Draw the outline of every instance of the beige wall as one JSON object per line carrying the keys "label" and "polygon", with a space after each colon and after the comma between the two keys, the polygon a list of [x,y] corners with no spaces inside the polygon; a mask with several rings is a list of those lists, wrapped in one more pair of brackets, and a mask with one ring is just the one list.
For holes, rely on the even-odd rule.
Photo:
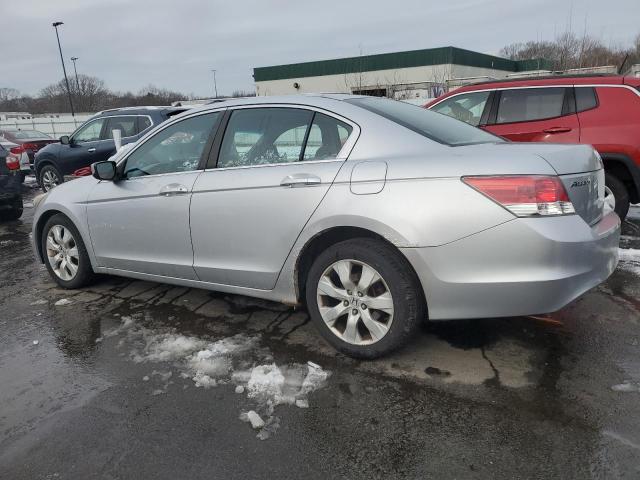
{"label": "beige wall", "polygon": [[[331,75],[256,82],[256,91],[258,96],[324,92],[329,93],[350,93],[361,88],[374,88],[378,86],[383,86],[422,82],[431,82],[442,83],[452,78],[459,78],[488,76],[494,78],[504,78],[508,72],[497,70],[447,64],[417,67],[335,75]],[[297,91],[292,84],[298,83],[300,87]]]}

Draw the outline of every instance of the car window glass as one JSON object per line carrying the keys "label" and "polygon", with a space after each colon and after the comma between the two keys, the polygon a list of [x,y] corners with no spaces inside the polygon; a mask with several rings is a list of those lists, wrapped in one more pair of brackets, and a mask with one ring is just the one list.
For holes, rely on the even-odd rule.
{"label": "car window glass", "polygon": [[479,125],[490,92],[486,92],[476,92],[454,96],[443,101],[432,108],[432,110],[449,116],[474,126]]}
{"label": "car window glass", "polygon": [[425,137],[437,142],[451,146],[456,146],[480,143],[499,143],[505,141],[498,137],[457,120],[421,107],[403,102],[388,99],[368,97],[350,99],[345,101],[370,111]]}
{"label": "car window glass", "polygon": [[109,118],[105,134],[105,138],[109,139],[113,139],[113,130],[121,130],[121,137],[128,137],[136,135],[136,128],[137,118],[134,116],[124,116],[122,117],[113,117]]}
{"label": "car window glass", "polygon": [[205,147],[213,130],[219,119],[221,113],[215,112],[183,120],[164,129],[145,142],[127,158],[124,173],[125,178],[196,170],[198,166]]}
{"label": "car window glass", "polygon": [[594,87],[575,87],[576,108],[578,112],[579,112],[591,109],[597,107],[597,99]]}
{"label": "car window glass", "polygon": [[152,125],[150,118],[146,116],[142,116],[138,117],[138,128],[137,132],[140,133],[147,129],[148,128]]}
{"label": "car window glass", "polygon": [[99,140],[100,139],[100,135],[104,121],[104,119],[97,119],[80,128],[72,137],[75,143],[80,143]]}
{"label": "car window glass", "polygon": [[319,160],[332,159],[337,157],[339,152],[349,136],[352,130],[351,126],[332,117],[320,113],[316,113],[311,128],[304,153],[304,160]]}
{"label": "car window glass", "polygon": [[504,90],[501,93],[498,107],[496,123],[506,123],[539,120],[541,119],[557,117],[561,115],[564,100],[565,88],[560,87],[558,88],[535,88]]}
{"label": "car window glass", "polygon": [[314,112],[308,110],[285,108],[254,108],[236,110],[232,112],[222,143],[218,160],[218,168],[245,166],[299,161],[301,155],[304,142],[305,133],[311,121]]}

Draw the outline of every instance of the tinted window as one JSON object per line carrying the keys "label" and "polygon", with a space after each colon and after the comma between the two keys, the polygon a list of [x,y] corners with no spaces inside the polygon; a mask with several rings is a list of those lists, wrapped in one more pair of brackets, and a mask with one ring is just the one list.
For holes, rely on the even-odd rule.
{"label": "tinted window", "polygon": [[217,164],[219,168],[256,165],[299,161],[301,157],[305,135],[313,115],[312,111],[307,110],[284,108],[253,108],[233,111],[225,132]]}
{"label": "tinted window", "polygon": [[81,127],[72,137],[74,142],[79,143],[100,140],[100,135],[104,121],[104,119],[98,119]]}
{"label": "tinted window", "polygon": [[113,130],[121,130],[121,137],[128,137],[136,135],[136,129],[137,117],[133,116],[124,116],[122,117],[112,117],[108,119],[107,130],[105,133],[105,137],[108,139],[113,139]]}
{"label": "tinted window", "polygon": [[139,118],[138,116],[138,133],[140,133],[144,131],[149,128],[152,124],[152,123],[149,117],[144,116],[140,116]]}
{"label": "tinted window", "polygon": [[576,108],[578,112],[588,110],[596,107],[598,103],[595,91],[595,89],[591,87],[576,87],[575,90]]}
{"label": "tinted window", "polygon": [[304,160],[323,160],[336,158],[350,134],[352,130],[351,126],[332,117],[316,112],[309,134],[304,153]]}
{"label": "tinted window", "polygon": [[16,131],[7,131],[5,135],[7,138],[16,139],[22,140],[31,139],[52,138],[49,135],[39,131],[33,130],[18,130]]}
{"label": "tinted window", "polygon": [[562,116],[565,88],[529,88],[525,89],[502,90],[498,107],[496,123],[505,123],[529,121]]}
{"label": "tinted window", "polygon": [[474,127],[454,119],[420,107],[406,103],[387,99],[369,98],[359,98],[345,100],[382,116],[411,130],[437,142],[452,146],[480,143],[488,143],[503,142],[500,138]]}
{"label": "tinted window", "polygon": [[140,176],[190,171],[197,169],[206,144],[220,116],[219,112],[213,113],[185,119],[164,129],[145,142],[127,158],[125,168],[125,177],[128,178]]}
{"label": "tinted window", "polygon": [[431,110],[441,113],[462,121],[471,125],[476,126],[480,123],[481,117],[488,99],[490,92],[474,92],[472,93],[462,94],[451,97],[436,105]]}

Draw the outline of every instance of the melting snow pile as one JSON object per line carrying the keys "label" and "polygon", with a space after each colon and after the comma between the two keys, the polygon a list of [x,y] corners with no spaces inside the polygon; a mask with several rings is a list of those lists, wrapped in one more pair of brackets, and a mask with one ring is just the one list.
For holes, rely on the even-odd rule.
{"label": "melting snow pile", "polygon": [[[150,363],[169,362],[181,370],[180,377],[192,379],[196,387],[209,388],[228,384],[235,385],[236,394],[245,394],[253,408],[240,414],[240,419],[249,423],[258,431],[257,438],[266,439],[279,427],[279,418],[273,414],[277,405],[294,405],[300,408],[309,408],[308,395],[323,386],[330,374],[318,365],[311,362],[304,364],[277,365],[269,351],[259,347],[259,338],[241,334],[213,341],[209,341],[198,337],[181,335],[173,331],[159,332],[136,323],[132,317],[123,316],[119,327],[105,334],[106,338],[122,334],[133,347],[130,357],[135,363]],[[142,380],[161,384],[151,394],[158,395],[167,392],[173,372],[161,372],[154,370],[150,376],[145,376]],[[126,340],[122,339],[117,346],[123,346]],[[248,355],[255,360],[247,360]]]}
{"label": "melting snow pile", "polygon": [[620,248],[619,250],[620,268],[625,270],[630,271],[635,274],[640,275],[640,249],[624,249]]}

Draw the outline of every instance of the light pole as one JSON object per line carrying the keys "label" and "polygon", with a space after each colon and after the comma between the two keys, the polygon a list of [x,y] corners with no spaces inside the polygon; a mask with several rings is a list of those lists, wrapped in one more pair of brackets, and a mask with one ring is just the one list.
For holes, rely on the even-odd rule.
{"label": "light pole", "polygon": [[71,109],[72,117],[75,117],[75,114],[69,84],[65,66],[60,43],[58,31],[58,26],[63,25],[63,22],[58,21],[51,24],[55,28],[60,55],[62,66],[66,84],[69,101]]}
{"label": "light pole", "polygon": [[80,94],[80,89],[79,84],[77,71],[76,66],[76,61],[80,58],[76,57],[71,57],[71,60],[73,63],[77,89],[78,89],[78,94]]}
{"label": "light pole", "polygon": [[213,72],[214,86],[215,98],[218,98],[217,86],[216,79],[216,70],[214,69],[210,70]]}

